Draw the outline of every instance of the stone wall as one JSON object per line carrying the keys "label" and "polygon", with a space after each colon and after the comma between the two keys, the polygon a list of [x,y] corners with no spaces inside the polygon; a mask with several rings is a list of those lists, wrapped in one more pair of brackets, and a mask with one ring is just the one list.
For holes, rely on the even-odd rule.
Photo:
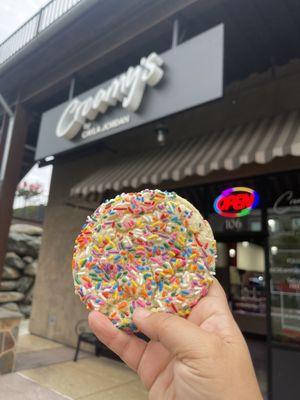
{"label": "stone wall", "polygon": [[6,255],[2,277],[0,284],[0,307],[12,311],[20,311],[26,319],[29,317],[31,312],[31,307],[33,295],[33,291],[38,264],[37,260],[41,242],[42,228],[25,224],[15,224],[10,227],[8,246],[8,251]]}

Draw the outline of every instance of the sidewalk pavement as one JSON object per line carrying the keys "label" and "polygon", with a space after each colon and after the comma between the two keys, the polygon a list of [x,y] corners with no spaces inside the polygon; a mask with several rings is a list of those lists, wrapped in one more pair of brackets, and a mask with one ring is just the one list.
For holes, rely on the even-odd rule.
{"label": "sidewalk pavement", "polygon": [[[29,334],[26,320],[22,322],[17,348],[17,358],[14,373],[0,376],[0,400],[61,400],[66,399],[77,400],[147,400],[147,393],[143,388],[136,374],[123,363],[103,357],[94,357],[91,353],[80,351],[77,363],[73,361],[75,349],[34,335]],[[247,340],[261,387],[266,399],[266,344],[262,341],[247,338]]]}
{"label": "sidewalk pavement", "polygon": [[20,333],[17,348],[17,359],[14,373],[0,376],[0,400],[61,400],[65,399],[80,400],[147,400],[147,393],[143,388],[136,374],[123,363],[103,357],[96,357],[86,352],[80,352],[78,361],[73,363],[74,349],[46,339],[30,335],[23,326]]}

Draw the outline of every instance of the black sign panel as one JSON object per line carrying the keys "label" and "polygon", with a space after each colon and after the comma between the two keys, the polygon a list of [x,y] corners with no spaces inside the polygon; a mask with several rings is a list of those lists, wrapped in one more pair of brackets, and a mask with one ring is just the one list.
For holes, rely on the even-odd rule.
{"label": "black sign panel", "polygon": [[[153,53],[144,57],[138,65],[105,83],[86,92],[69,102],[64,103],[50,110],[43,114],[41,124],[36,154],[36,159],[42,159],[48,156],[68,151],[117,133],[167,116],[221,97],[223,93],[223,66],[224,26],[221,24],[200,35],[195,37],[172,49],[160,55]],[[130,100],[128,92],[135,89],[134,96]],[[141,77],[140,81],[132,79],[134,74]],[[94,103],[98,106],[97,113],[93,111]]]}

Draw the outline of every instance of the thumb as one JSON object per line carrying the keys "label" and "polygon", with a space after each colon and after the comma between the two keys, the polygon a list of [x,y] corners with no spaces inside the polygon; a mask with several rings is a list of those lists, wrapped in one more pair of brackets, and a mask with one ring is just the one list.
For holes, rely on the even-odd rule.
{"label": "thumb", "polygon": [[151,339],[155,341],[158,341],[175,356],[186,356],[188,352],[198,357],[200,352],[204,355],[212,346],[213,336],[196,325],[181,317],[169,313],[151,312],[142,308],[137,308],[133,315],[133,319],[138,328]]}

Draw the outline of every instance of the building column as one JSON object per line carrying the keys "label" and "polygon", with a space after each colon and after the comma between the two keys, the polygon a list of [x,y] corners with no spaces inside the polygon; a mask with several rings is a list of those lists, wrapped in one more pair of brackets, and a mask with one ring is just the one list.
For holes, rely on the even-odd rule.
{"label": "building column", "polygon": [[[12,217],[12,209],[16,188],[21,176],[21,171],[23,154],[30,121],[29,115],[22,104],[18,104],[15,109],[14,120],[10,138],[10,143],[8,144],[7,137],[8,124],[3,125],[6,131],[1,131],[0,144],[4,152],[4,147],[8,145],[9,146],[7,155],[7,159],[4,173],[0,182],[0,282],[2,274],[7,245],[8,235]],[[2,156],[0,160],[4,159]],[[3,143],[4,140],[6,144]]]}

